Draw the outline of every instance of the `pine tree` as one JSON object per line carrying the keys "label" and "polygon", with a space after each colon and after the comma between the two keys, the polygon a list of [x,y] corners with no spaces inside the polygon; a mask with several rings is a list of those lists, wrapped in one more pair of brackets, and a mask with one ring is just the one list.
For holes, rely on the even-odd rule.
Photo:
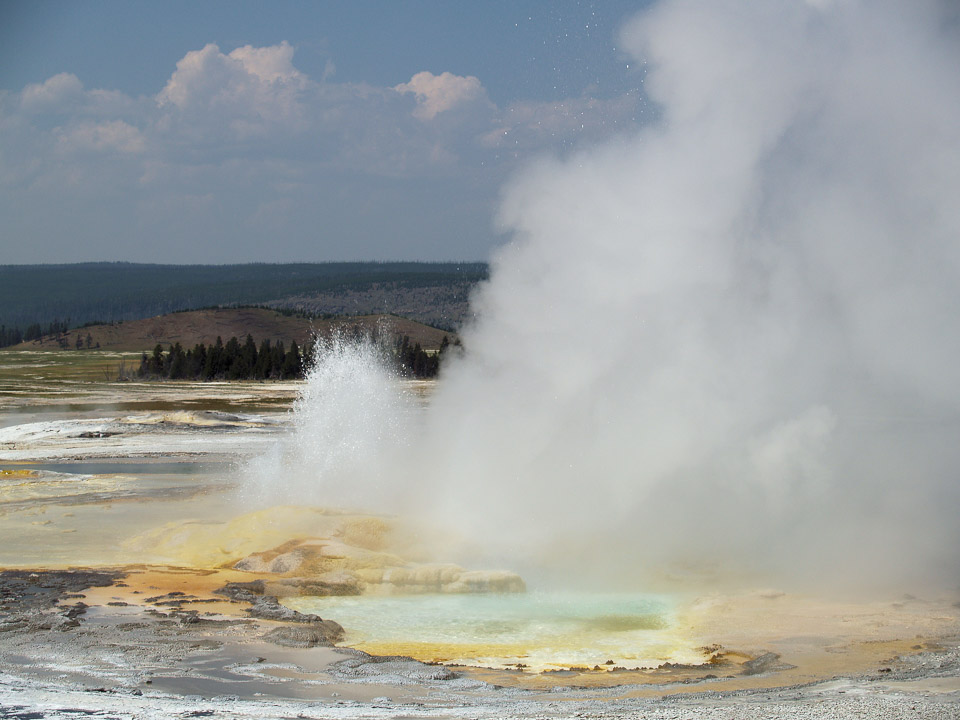
{"label": "pine tree", "polygon": [[255,377],[259,379],[265,379],[271,377],[272,365],[272,353],[269,339],[262,341],[257,356],[257,360],[255,373]]}
{"label": "pine tree", "polygon": [[283,374],[283,368],[286,355],[283,341],[277,341],[277,343],[274,347],[271,359],[271,363],[275,377],[282,378]]}
{"label": "pine tree", "polygon": [[171,379],[182,379],[186,377],[186,359],[184,355],[183,349],[178,341],[171,349],[169,355],[169,367],[166,375]]}
{"label": "pine tree", "polygon": [[203,373],[203,379],[207,380],[211,380],[221,376],[222,372],[222,363],[223,345],[221,337],[218,335],[215,345],[211,347],[207,355]]}
{"label": "pine tree", "polygon": [[302,360],[296,342],[292,340],[290,349],[284,359],[281,376],[284,379],[291,379],[300,377],[302,373]]}
{"label": "pine tree", "polygon": [[257,363],[257,350],[256,345],[252,337],[252,335],[248,334],[244,345],[240,354],[241,354],[247,366],[250,370],[247,374],[248,377],[251,372],[252,373]]}
{"label": "pine tree", "polygon": [[157,376],[162,376],[164,367],[163,352],[161,345],[158,343],[154,349],[149,364],[149,374]]}

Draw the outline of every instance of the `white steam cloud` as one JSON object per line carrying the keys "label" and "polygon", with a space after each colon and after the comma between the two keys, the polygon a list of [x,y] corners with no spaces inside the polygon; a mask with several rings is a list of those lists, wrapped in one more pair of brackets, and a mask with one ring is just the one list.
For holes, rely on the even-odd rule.
{"label": "white steam cloud", "polygon": [[960,579],[960,232],[960,41],[936,2],[675,2],[662,3],[627,24],[619,44],[648,68],[644,88],[661,113],[657,122],[630,137],[560,160],[544,160],[516,178],[505,193],[501,217],[513,240],[495,259],[491,280],[475,298],[478,321],[465,332],[466,355],[443,378],[428,419],[424,462],[434,471],[424,480],[437,516],[452,518],[493,555],[580,572],[593,568],[627,575],[689,562],[778,574],[780,579],[834,576],[868,584]]}
{"label": "white steam cloud", "polygon": [[[658,109],[658,120],[630,137],[528,168],[505,191],[501,219],[513,238],[495,259],[491,279],[474,297],[477,321],[463,333],[467,353],[447,366],[426,415],[418,414],[397,391],[371,345],[324,347],[296,412],[297,433],[252,469],[264,486],[304,501],[401,512],[424,511],[465,538],[464,548],[537,579],[537,572],[588,582],[644,582],[679,571],[695,578],[764,579],[795,587],[814,581],[868,588],[956,587],[960,573],[960,122],[960,26],[935,2],[669,1],[634,19],[618,43],[647,67],[644,89]],[[451,535],[440,552],[450,561],[458,548]]]}

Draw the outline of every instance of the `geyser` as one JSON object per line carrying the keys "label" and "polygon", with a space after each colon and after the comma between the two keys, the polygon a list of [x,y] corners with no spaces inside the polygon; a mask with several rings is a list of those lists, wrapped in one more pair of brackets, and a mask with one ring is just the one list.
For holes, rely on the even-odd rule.
{"label": "geyser", "polygon": [[324,350],[299,404],[296,438],[279,452],[295,461],[260,463],[260,475],[282,478],[283,494],[312,502],[427,512],[429,521],[455,528],[486,561],[515,568],[530,579],[532,568],[608,583],[682,571],[759,574],[786,585],[812,579],[865,586],[958,582],[960,488],[960,314],[960,45],[957,21],[937,2],[676,2],[659,3],[627,24],[617,45],[646,67],[643,85],[657,120],[601,146],[532,164],[505,189],[500,219],[510,239],[493,260],[491,279],[473,298],[477,320],[464,330],[465,355],[448,364],[419,430],[409,433],[413,416],[366,346],[335,343]]}
{"label": "geyser", "polygon": [[315,358],[293,408],[293,430],[268,452],[247,463],[243,468],[245,500],[255,506],[283,504],[361,508],[367,511],[396,511],[408,493],[396,479],[400,453],[407,450],[416,407],[387,363],[381,348],[368,337],[356,337],[338,333],[317,339],[313,354]]}

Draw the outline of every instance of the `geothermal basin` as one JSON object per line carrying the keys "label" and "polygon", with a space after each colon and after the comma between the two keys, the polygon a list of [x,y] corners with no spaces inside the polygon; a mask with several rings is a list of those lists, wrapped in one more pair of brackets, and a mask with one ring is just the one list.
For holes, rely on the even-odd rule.
{"label": "geothermal basin", "polygon": [[[170,697],[212,697],[373,700],[467,707],[576,691],[578,702],[610,702],[607,687],[626,699],[699,691],[738,692],[797,685],[843,676],[909,671],[909,657],[943,657],[959,633],[955,598],[939,596],[831,599],[755,586],[714,585],[687,575],[670,587],[614,592],[517,576],[505,556],[499,567],[473,567],[439,531],[384,513],[298,503],[294,494],[283,505],[249,477],[263,471],[265,457],[283,473],[304,459],[289,447],[306,432],[296,413],[309,393],[301,383],[110,383],[61,356],[44,357],[48,370],[35,379],[31,353],[0,354],[6,384],[0,387],[0,564],[6,581],[56,587],[55,572],[87,568],[112,575],[105,585],[64,594],[42,617],[63,617],[78,597],[89,607],[80,626],[37,630],[15,617],[19,600],[4,599],[9,616],[0,635],[0,701],[38,703],[52,688],[79,693],[72,702],[81,707],[91,686],[106,684],[116,692],[165,692],[159,706],[170,710]],[[412,657],[345,670],[333,649],[264,641],[282,620],[247,617],[250,603],[221,593],[224,588],[255,587],[254,597],[277,596],[280,608],[330,619],[344,628],[335,644],[379,657]],[[947,662],[923,690],[950,699],[959,692],[953,667]],[[409,400],[403,413],[422,413],[432,391],[427,383],[399,383]],[[491,696],[494,687],[522,695]],[[236,705],[237,716],[260,712]]]}

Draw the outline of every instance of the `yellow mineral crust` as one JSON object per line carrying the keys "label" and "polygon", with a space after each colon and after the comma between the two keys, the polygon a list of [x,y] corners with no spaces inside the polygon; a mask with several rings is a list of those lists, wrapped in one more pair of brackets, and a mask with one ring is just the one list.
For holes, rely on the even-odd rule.
{"label": "yellow mineral crust", "polygon": [[278,596],[419,593],[524,592],[525,584],[517,574],[507,571],[466,570],[455,564],[411,561],[403,555],[408,540],[386,518],[350,514],[319,508],[280,506],[241,515],[224,522],[207,522],[192,520],[170,523],[136,537],[126,543],[126,550],[151,556],[150,562],[206,569],[231,568],[265,578],[270,593]]}

